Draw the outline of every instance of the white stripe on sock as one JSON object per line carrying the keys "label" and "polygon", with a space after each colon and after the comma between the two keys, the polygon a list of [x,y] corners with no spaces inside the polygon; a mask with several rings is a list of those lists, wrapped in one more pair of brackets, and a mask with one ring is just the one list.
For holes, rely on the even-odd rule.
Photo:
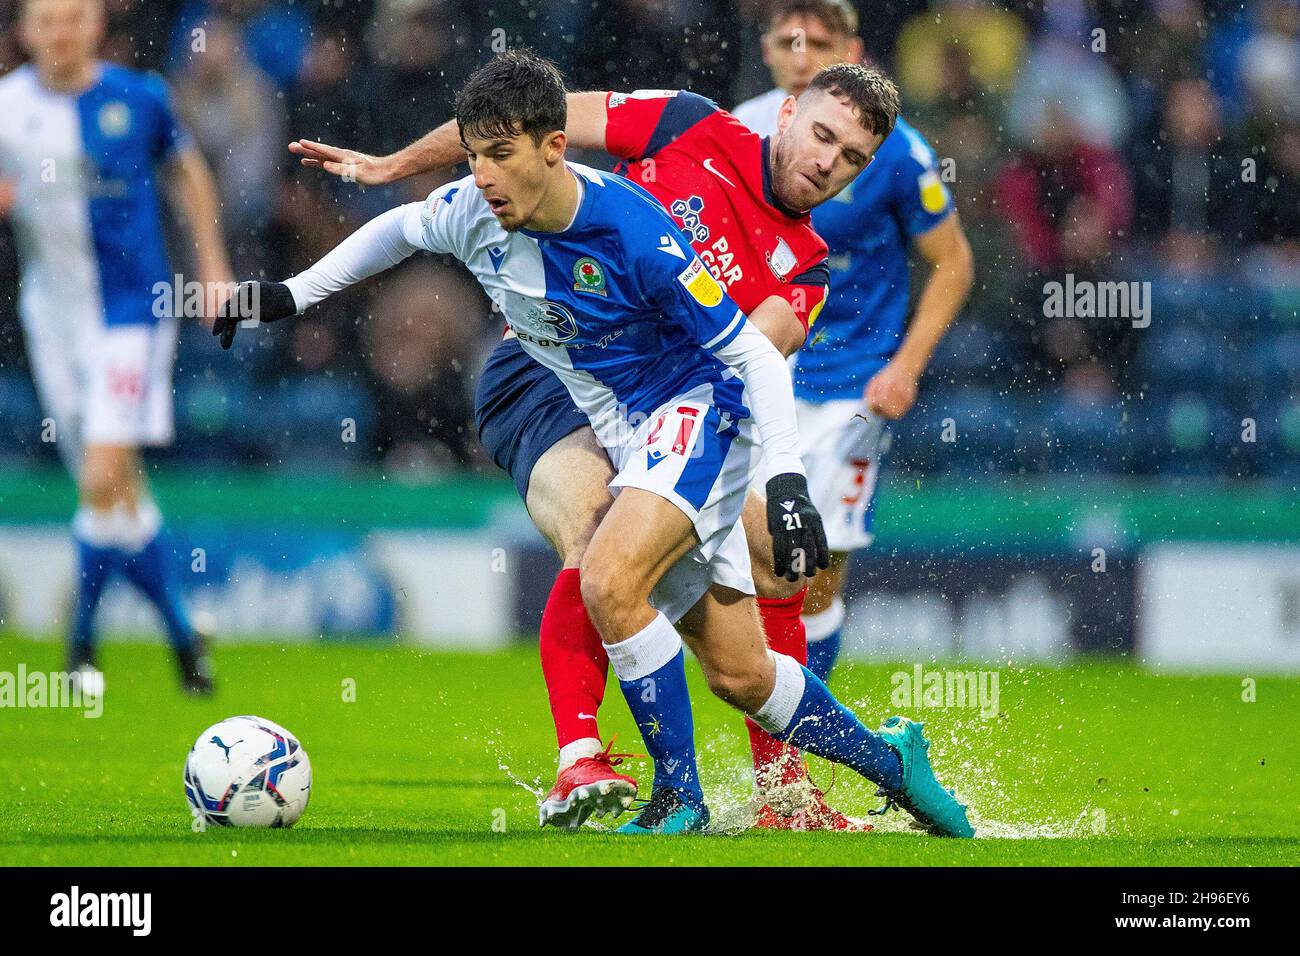
{"label": "white stripe on sock", "polygon": [[658,613],[650,624],[626,640],[613,644],[603,644],[616,676],[621,681],[638,680],[656,671],[673,659],[682,647],[681,638],[673,626],[662,613]]}
{"label": "white stripe on sock", "polygon": [[813,614],[804,614],[803,619],[808,643],[813,643],[830,637],[834,632],[842,627],[845,617],[845,608],[842,599],[837,595],[826,610]]}
{"label": "white stripe on sock", "polygon": [[775,682],[771,696],[751,717],[768,733],[779,737],[787,730],[803,697],[805,689],[804,669],[791,657],[768,650],[775,666]]}
{"label": "white stripe on sock", "polygon": [[603,748],[600,741],[595,738],[579,738],[559,749],[558,770],[562,771],[583,758],[592,757],[601,752]]}

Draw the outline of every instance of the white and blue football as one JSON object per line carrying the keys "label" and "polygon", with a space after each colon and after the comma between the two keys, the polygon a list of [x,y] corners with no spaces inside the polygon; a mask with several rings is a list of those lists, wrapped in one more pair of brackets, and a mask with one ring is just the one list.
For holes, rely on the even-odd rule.
{"label": "white and blue football", "polygon": [[201,733],[187,756],[184,773],[185,796],[193,814],[207,824],[221,826],[278,828],[293,826],[308,804],[311,786],[311,766],[305,750],[290,732],[274,722],[255,716],[237,716],[219,722]]}

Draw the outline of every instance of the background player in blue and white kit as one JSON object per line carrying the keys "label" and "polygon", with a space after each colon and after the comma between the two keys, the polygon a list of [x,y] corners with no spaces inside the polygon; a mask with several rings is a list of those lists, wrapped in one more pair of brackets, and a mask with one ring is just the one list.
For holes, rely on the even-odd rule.
{"label": "background player in blue and white kit", "polygon": [[[873,508],[881,458],[887,447],[887,421],[903,417],[915,403],[919,381],[936,346],[963,306],[973,282],[973,257],[929,144],[901,117],[859,178],[813,212],[813,226],[830,248],[831,292],[812,340],[797,354],[794,376],[802,449],[814,502],[823,516],[832,556],[830,570],[811,581],[805,607],[809,668],[825,681],[838,655],[845,610],[841,595],[851,552],[868,547],[873,540]],[[773,133],[782,101],[801,92],[816,71],[833,63],[858,61],[862,54],[855,9],[845,0],[793,0],[776,4],[763,39],[764,58],[778,87],[737,107],[732,113],[761,135]],[[914,250],[931,267],[909,322],[909,254]]]}
{"label": "background player in blue and white kit", "polygon": [[782,740],[857,770],[934,832],[972,836],[964,808],[934,779],[919,726],[897,717],[873,734],[794,658],[767,650],[757,616],[741,511],[761,456],[766,470],[767,509],[777,574],[823,567],[825,542],[799,458],[793,395],[784,359],[718,284],[652,195],[623,177],[565,162],[566,89],[555,67],[529,52],[502,54],[472,76],[456,98],[456,116],[473,174],[369,222],[311,268],[283,283],[247,283],[219,315],[213,330],[228,348],[241,318],[283,319],[422,250],[453,255],[466,265],[502,312],[525,349],[561,379],[611,458],[616,496],[582,559],[582,594],[657,769],[651,802],[627,832],[680,832],[704,828],[708,820],[695,767],[682,638],[672,623],[680,617],[712,690]]}
{"label": "background player in blue and white kit", "polygon": [[180,128],[161,78],[96,60],[105,27],[102,0],[25,0],[18,28],[32,61],[0,79],[0,208],[15,228],[22,272],[19,305],[28,357],[57,448],[78,484],[80,504],[72,525],[77,545],[78,593],[70,637],[70,668],[97,687],[103,680],[95,664],[94,615],[106,582],[120,571],[159,610],[188,690],[211,690],[209,669],[179,592],[174,558],[161,543],[162,519],[141,475],[140,447],[169,443],[173,434],[171,374],[176,335],[173,283],[162,236],[160,187],[164,178],[187,224],[199,281],[216,296],[232,277],[219,227],[217,192],[205,161]]}

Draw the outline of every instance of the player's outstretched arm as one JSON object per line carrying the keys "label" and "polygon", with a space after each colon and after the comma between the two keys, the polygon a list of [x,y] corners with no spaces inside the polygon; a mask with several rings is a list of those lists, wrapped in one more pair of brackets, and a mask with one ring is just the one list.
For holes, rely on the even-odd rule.
{"label": "player's outstretched arm", "polygon": [[191,240],[200,281],[206,291],[206,314],[216,307],[222,294],[233,286],[233,275],[222,230],[219,193],[212,170],[197,147],[190,146],[178,151],[167,169],[168,192],[173,208],[180,213]]}
{"label": "player's outstretched arm", "polygon": [[750,322],[787,358],[799,350],[806,338],[806,331],[792,305],[785,298],[773,295],[762,301],[749,315]]}
{"label": "player's outstretched arm", "polygon": [[[384,185],[419,174],[449,168],[467,159],[456,122],[449,120],[399,151],[385,156],[375,156],[302,138],[289,144],[289,151],[298,156],[303,166],[317,169],[363,185]],[[607,92],[568,93],[567,99],[568,113],[565,131],[570,144],[579,149],[605,150]]]}
{"label": "player's outstretched arm", "polygon": [[260,281],[246,281],[238,284],[233,293],[218,306],[212,321],[212,334],[217,337],[223,349],[230,349],[238,325],[245,320],[260,323],[277,321],[298,313],[292,294],[284,283]]}
{"label": "player's outstretched arm", "polygon": [[974,263],[972,253],[955,211],[939,224],[914,239],[914,246],[931,269],[905,337],[897,352],[888,364],[872,377],[865,391],[865,399],[871,411],[890,419],[899,419],[910,410],[917,397],[920,380],[938,344],[959,313],[968,296],[974,282]]}
{"label": "player's outstretched arm", "polygon": [[[381,157],[306,139],[299,139],[288,144],[289,151],[300,158],[301,166],[319,169],[348,181],[367,186],[383,185],[404,178],[394,172],[394,160],[399,154]],[[406,149],[412,149],[434,134],[430,134]],[[449,165],[460,160],[450,160]]]}
{"label": "player's outstretched arm", "polygon": [[393,209],[368,222],[310,268],[283,282],[245,282],[217,311],[212,330],[224,349],[230,349],[237,328],[242,321],[272,322],[295,315],[332,294],[396,265],[426,245],[420,241],[422,203],[412,203]]}

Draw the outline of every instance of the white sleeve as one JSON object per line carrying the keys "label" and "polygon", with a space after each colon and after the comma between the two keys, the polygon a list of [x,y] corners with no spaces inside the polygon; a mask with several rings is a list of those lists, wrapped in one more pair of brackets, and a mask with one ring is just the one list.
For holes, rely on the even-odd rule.
{"label": "white sleeve", "polygon": [[742,328],[730,341],[713,353],[739,373],[746,386],[746,399],[759,434],[768,471],[767,478],[786,473],[806,474],[800,455],[792,381],[786,361],[772,343],[748,319],[744,319]]}
{"label": "white sleeve", "polygon": [[422,203],[410,203],[384,213],[364,225],[308,269],[284,281],[292,293],[299,313],[334,293],[394,266],[426,246],[422,229]]}

